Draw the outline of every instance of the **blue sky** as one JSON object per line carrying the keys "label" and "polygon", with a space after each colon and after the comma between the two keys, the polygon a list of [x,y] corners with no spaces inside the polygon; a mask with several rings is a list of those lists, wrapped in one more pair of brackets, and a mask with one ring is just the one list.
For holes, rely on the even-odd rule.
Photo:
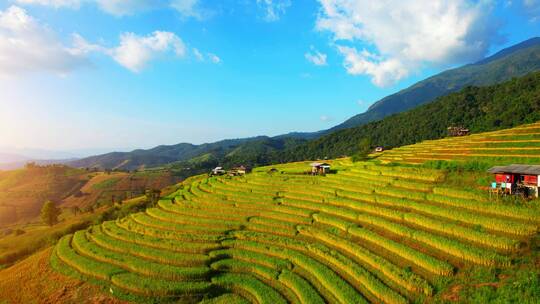
{"label": "blue sky", "polygon": [[408,1],[324,0],[317,1],[259,0],[13,0],[0,2],[0,147],[28,147],[55,150],[97,151],[110,149],[123,150],[183,142],[202,143],[221,139],[263,135],[276,135],[293,131],[314,131],[329,128],[366,109],[374,101],[447,68],[467,63],[539,34],[540,0],[501,1],[435,0]]}

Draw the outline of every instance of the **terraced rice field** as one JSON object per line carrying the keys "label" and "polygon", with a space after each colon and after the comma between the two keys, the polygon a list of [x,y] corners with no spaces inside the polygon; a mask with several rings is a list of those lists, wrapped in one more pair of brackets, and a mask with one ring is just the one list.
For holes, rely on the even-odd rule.
{"label": "terraced rice field", "polygon": [[207,303],[401,303],[421,302],[437,293],[434,282],[441,278],[454,276],[460,269],[474,265],[481,267],[511,267],[513,258],[537,232],[540,221],[540,211],[523,207],[512,207],[492,202],[478,194],[440,186],[446,175],[441,171],[411,167],[377,165],[373,163],[353,163],[344,159],[331,162],[338,173],[324,176],[303,175],[308,163],[294,163],[275,167],[281,172],[267,173],[268,168],[260,168],[243,177],[195,177],[185,181],[179,191],[160,200],[157,207],[64,237],[55,248],[52,258],[56,263],[108,287],[113,294],[136,295],[142,302],[146,297]]}
{"label": "terraced rice field", "polygon": [[384,162],[417,163],[421,163],[432,160],[451,160],[473,158],[491,159],[504,162],[507,160],[515,162],[528,163],[540,163],[540,122],[525,125],[514,128],[491,132],[480,133],[462,137],[450,137],[439,140],[429,140],[417,144],[401,147],[386,151],[378,155],[378,159]]}

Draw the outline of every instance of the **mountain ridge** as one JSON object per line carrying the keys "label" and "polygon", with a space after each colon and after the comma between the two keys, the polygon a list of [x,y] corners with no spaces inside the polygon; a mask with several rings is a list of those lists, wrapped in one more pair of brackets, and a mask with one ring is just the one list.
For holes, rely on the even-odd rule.
{"label": "mountain ridge", "polygon": [[[519,77],[540,69],[540,37],[535,37],[504,49],[482,60],[456,68],[447,70],[416,83],[407,88],[385,97],[372,104],[366,112],[355,115],[344,122],[325,131],[324,135],[334,131],[354,127],[383,118],[389,115],[405,111],[425,103],[432,101],[436,98],[457,91],[469,85],[482,86],[499,83],[515,77]],[[527,56],[530,58],[522,58]]]}
{"label": "mountain ridge", "polygon": [[469,128],[473,133],[491,131],[518,126],[522,124],[540,121],[540,72],[534,72],[522,77],[512,79],[500,84],[481,87],[469,86],[457,92],[437,98],[434,102],[424,104],[413,109],[386,117],[386,118],[353,128],[343,129],[296,147],[288,151],[283,151],[277,159],[284,162],[297,161],[305,159],[331,158],[355,154],[358,150],[358,143],[368,138],[371,146],[382,146],[387,149],[416,143],[420,141],[438,139],[447,136],[447,126],[463,126]]}
{"label": "mountain ridge", "polygon": [[[276,149],[282,149],[286,146],[290,146],[292,142],[303,142],[303,139],[295,139],[291,137],[279,137],[257,136],[248,138],[228,139],[219,141],[212,143],[206,143],[198,145],[187,143],[183,143],[172,145],[162,145],[149,149],[137,149],[130,152],[114,152],[90,157],[69,162],[66,164],[76,167],[95,167],[103,169],[117,169],[132,170],[158,166],[186,161],[196,158],[209,153],[218,158],[231,158],[236,155],[229,155],[234,151],[240,149],[260,149],[267,151],[264,147],[266,145]],[[252,145],[250,148],[245,145]]]}

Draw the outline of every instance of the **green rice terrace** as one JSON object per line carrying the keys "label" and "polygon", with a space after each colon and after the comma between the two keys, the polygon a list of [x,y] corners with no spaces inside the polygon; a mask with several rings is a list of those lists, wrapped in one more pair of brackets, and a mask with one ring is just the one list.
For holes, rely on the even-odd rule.
{"label": "green rice terrace", "polygon": [[540,122],[539,122],[510,129],[474,134],[468,136],[458,137],[450,137],[440,140],[430,140],[417,144],[406,146],[383,152],[378,159],[385,162],[418,163],[435,160],[443,160],[468,159],[474,158],[499,162],[506,163],[510,161],[522,163],[540,163]]}
{"label": "green rice terrace", "polygon": [[[246,176],[196,176],[184,181],[177,192],[161,199],[154,208],[66,236],[58,243],[51,258],[52,265],[59,271],[94,282],[120,298],[142,302],[231,303],[407,303],[442,302],[448,300],[440,292],[461,278],[485,270],[500,273],[520,266],[523,255],[531,251],[540,223],[540,210],[536,204],[510,203],[502,200],[489,202],[489,196],[477,187],[462,187],[453,182],[455,175],[445,171],[410,165],[386,165],[371,161],[353,163],[348,158],[329,161],[334,172],[323,176],[306,175],[310,162],[304,162],[257,168]],[[532,152],[540,147],[540,123],[508,130],[428,142],[384,152],[380,158],[389,161],[420,162],[424,160],[482,156],[539,157]]]}

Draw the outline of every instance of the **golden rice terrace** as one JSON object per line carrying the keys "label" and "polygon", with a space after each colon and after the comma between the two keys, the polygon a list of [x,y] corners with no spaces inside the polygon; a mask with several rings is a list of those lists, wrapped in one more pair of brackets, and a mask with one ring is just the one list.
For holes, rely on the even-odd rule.
{"label": "golden rice terrace", "polygon": [[476,158],[479,159],[486,159],[504,162],[510,160],[516,162],[533,163],[540,164],[540,122],[524,125],[519,127],[497,131],[481,133],[460,137],[450,137],[439,140],[430,140],[417,144],[401,147],[383,152],[378,158],[382,161],[387,162],[418,163],[433,160],[456,160]]}
{"label": "golden rice terrace", "polygon": [[[437,293],[435,281],[457,275],[464,269],[470,267],[512,267],[515,257],[528,248],[530,239],[536,235],[540,221],[540,209],[488,201],[488,196],[443,184],[446,176],[443,171],[407,166],[386,166],[368,162],[352,163],[347,159],[330,161],[336,173],[323,176],[301,174],[309,168],[308,163],[295,163],[276,166],[277,172],[267,167],[241,177],[195,177],[185,181],[179,191],[159,201],[156,207],[64,237],[56,247],[51,260],[56,269],[68,268],[70,273],[105,286],[113,294],[144,302],[149,297],[194,303],[386,303],[422,302]],[[415,162],[427,158],[441,158],[451,152],[455,155],[482,155],[489,151],[496,156],[502,147],[521,156],[540,148],[540,124],[510,130],[443,140],[445,148],[430,142],[418,145],[422,151],[429,150],[431,154],[425,155],[410,147],[385,152],[384,159],[393,160],[398,157]],[[539,148],[524,149],[519,138],[526,138],[531,146],[538,141]]]}

